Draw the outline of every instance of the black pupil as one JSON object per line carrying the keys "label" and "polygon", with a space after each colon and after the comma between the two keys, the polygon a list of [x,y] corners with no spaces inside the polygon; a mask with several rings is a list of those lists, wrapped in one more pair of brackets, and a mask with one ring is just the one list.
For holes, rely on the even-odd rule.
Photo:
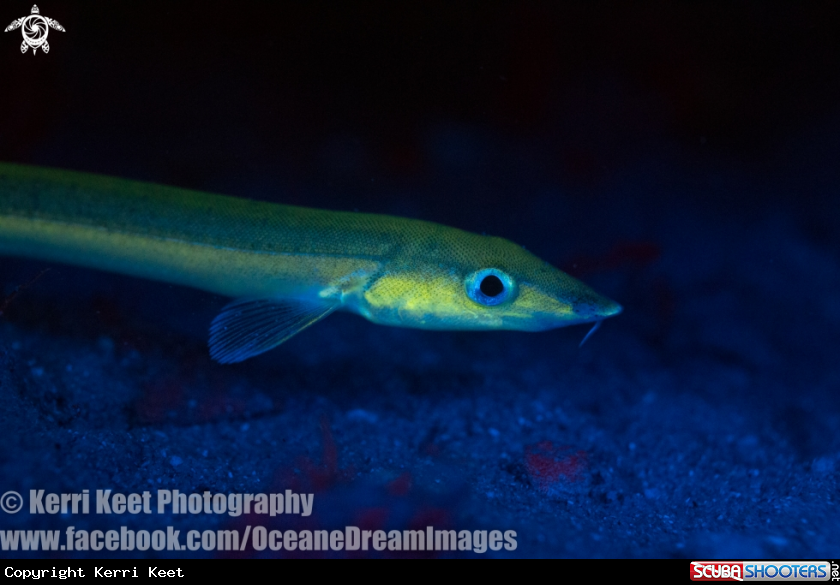
{"label": "black pupil", "polygon": [[489,297],[496,297],[504,292],[504,285],[498,277],[494,275],[488,275],[481,280],[480,289],[483,294]]}

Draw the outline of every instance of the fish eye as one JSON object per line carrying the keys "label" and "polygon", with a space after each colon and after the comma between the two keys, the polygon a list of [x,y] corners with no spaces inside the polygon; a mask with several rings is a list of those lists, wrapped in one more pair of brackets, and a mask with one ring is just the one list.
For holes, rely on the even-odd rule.
{"label": "fish eye", "polygon": [[476,272],[467,277],[466,282],[466,292],[470,299],[482,305],[489,306],[493,306],[498,305],[508,300],[512,297],[514,290],[514,285],[510,276],[500,270],[493,268],[488,268]]}

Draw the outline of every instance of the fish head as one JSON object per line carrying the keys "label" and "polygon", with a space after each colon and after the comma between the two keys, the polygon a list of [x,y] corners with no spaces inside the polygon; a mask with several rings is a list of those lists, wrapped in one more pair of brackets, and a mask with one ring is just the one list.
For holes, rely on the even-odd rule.
{"label": "fish head", "polygon": [[622,312],[619,304],[597,293],[586,285],[537,257],[518,245],[505,239],[474,234],[440,226],[438,233],[409,242],[371,279],[363,292],[357,310],[371,321],[381,324],[429,329],[466,330],[508,330],[539,331],[575,324],[597,322]]}

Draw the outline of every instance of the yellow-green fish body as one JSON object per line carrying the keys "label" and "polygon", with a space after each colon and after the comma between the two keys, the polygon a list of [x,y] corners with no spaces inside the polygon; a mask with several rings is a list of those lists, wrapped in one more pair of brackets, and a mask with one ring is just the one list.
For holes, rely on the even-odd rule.
{"label": "yellow-green fish body", "polygon": [[510,329],[536,331],[582,322],[597,322],[621,311],[620,306],[507,240],[474,234],[430,222],[381,215],[300,208],[81,173],[0,163],[0,253],[72,264],[189,286],[240,299],[226,308],[211,325],[211,354],[221,362],[240,361],[274,346],[336,309],[353,311],[379,324],[436,329]]}

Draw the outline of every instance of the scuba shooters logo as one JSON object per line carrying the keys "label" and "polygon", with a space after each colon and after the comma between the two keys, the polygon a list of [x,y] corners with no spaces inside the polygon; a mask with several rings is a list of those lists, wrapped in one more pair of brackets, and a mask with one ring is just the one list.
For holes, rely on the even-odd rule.
{"label": "scuba shooters logo", "polygon": [[782,581],[793,582],[816,581],[833,581],[840,580],[837,576],[837,563],[831,563],[827,561],[693,561],[690,567],[690,580],[695,581]]}
{"label": "scuba shooters logo", "polygon": [[8,32],[20,28],[22,29],[23,41],[20,47],[22,53],[26,53],[28,48],[32,48],[33,56],[39,47],[44,53],[48,53],[50,49],[47,39],[49,27],[62,32],[66,31],[57,21],[41,15],[37,5],[33,5],[30,15],[17,19],[7,26],[4,32]]}

